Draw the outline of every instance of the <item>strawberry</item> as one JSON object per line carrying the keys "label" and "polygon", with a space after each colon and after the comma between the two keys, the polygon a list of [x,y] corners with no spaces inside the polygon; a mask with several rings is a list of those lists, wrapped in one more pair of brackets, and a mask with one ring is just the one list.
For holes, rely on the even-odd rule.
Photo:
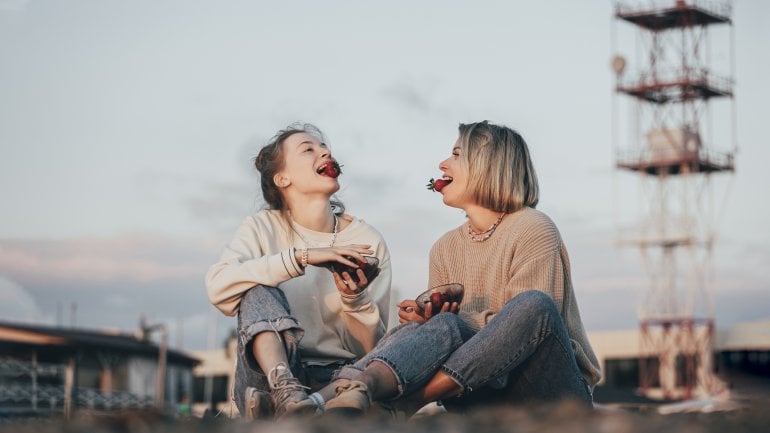
{"label": "strawberry", "polygon": [[342,172],[341,167],[336,160],[330,160],[320,167],[317,171],[320,174],[333,178],[337,178]]}
{"label": "strawberry", "polygon": [[464,289],[463,284],[455,283],[435,287],[424,292],[414,300],[420,310],[425,310],[429,302],[433,307],[433,313],[436,314],[446,302],[457,302],[458,304],[462,301],[464,294]]}
{"label": "strawberry", "polygon": [[432,177],[427,185],[427,188],[432,191],[441,192],[442,189],[447,185],[452,182],[452,179],[440,179],[434,180]]}

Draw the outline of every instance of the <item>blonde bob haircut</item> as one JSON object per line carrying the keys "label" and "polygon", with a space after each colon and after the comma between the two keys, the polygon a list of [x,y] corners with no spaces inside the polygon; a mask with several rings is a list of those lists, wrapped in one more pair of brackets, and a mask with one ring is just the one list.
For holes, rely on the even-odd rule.
{"label": "blonde bob haircut", "polygon": [[524,207],[535,208],[539,200],[539,189],[536,175],[526,142],[517,132],[505,126],[497,125],[486,121],[459,125],[459,144],[461,161],[468,169],[468,192],[480,206],[498,212],[513,213]]}

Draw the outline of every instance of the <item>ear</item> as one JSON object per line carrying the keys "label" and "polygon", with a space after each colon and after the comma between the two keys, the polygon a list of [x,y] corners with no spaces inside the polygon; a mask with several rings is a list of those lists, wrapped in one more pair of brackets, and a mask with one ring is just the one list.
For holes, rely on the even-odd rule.
{"label": "ear", "polygon": [[288,187],[291,183],[290,179],[284,173],[280,172],[280,173],[275,174],[273,178],[274,184],[280,188],[284,188]]}

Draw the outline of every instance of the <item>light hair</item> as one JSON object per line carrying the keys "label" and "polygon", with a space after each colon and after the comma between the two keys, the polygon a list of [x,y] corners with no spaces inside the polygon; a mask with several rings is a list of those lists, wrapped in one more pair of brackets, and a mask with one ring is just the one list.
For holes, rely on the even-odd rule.
{"label": "light hair", "polygon": [[524,207],[535,208],[539,200],[539,190],[537,178],[527,145],[522,136],[509,127],[494,124],[486,121],[459,125],[459,143],[461,160],[468,170],[468,192],[478,205],[497,212],[513,213]]}

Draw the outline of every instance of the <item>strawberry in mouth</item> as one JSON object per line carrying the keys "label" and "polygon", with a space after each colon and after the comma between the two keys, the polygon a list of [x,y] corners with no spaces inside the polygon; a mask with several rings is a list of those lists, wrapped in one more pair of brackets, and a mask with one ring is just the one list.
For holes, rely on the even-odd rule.
{"label": "strawberry in mouth", "polygon": [[445,187],[453,181],[453,178],[449,177],[434,180],[433,178],[430,179],[428,185],[427,183],[427,188],[432,191],[441,192],[444,187]]}
{"label": "strawberry in mouth", "polygon": [[336,160],[329,160],[318,168],[316,172],[321,175],[333,178],[337,178],[342,172],[341,167]]}

